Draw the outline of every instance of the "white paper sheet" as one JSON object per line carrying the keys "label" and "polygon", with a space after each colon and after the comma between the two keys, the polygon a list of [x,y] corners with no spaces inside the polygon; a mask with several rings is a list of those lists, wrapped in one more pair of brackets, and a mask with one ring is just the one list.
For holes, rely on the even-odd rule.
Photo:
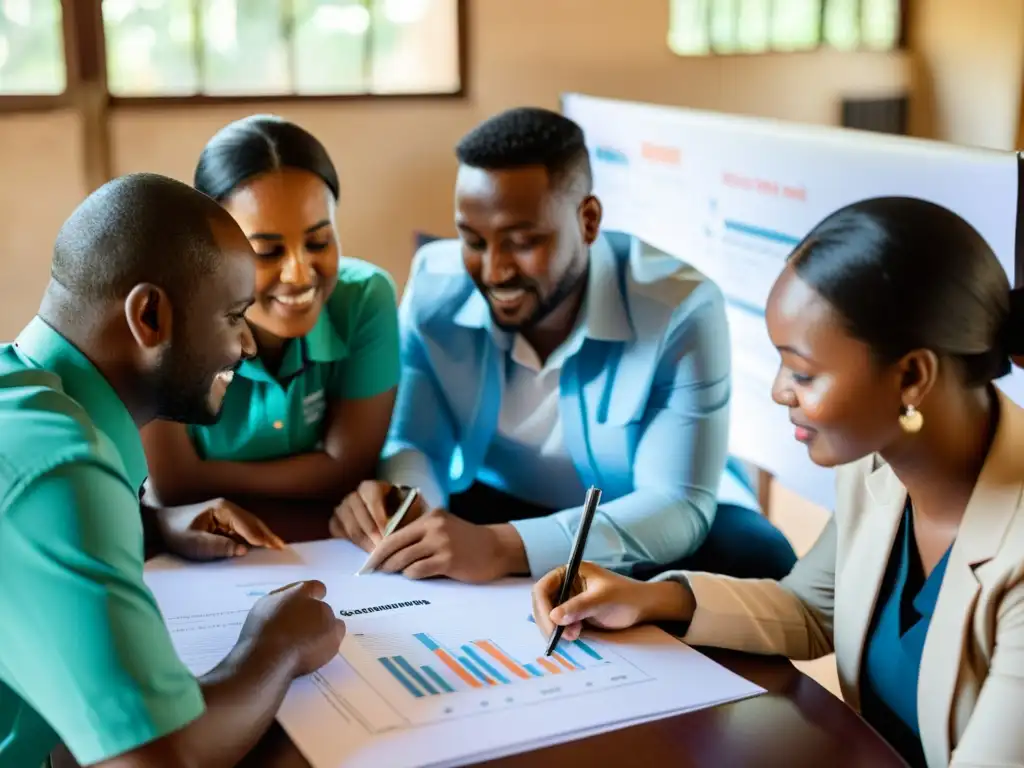
{"label": "white paper sheet", "polygon": [[428,766],[457,765],[582,737],[643,721],[756,695],[763,691],[652,626],[618,633],[587,633],[580,643],[561,643],[557,657],[543,658],[544,639],[530,619],[529,581],[512,579],[488,586],[470,586],[443,580],[416,582],[392,575],[353,576],[364,555],[345,541],[297,545],[284,553],[264,552],[234,561],[194,566],[164,560],[147,569],[146,578],[162,610],[180,656],[198,676],[215,666],[235,644],[249,607],[267,591],[296,580],[315,577],[327,584],[327,601],[346,621],[347,633],[338,656],[319,671],[294,682],[277,717],[314,768],[345,766]]}

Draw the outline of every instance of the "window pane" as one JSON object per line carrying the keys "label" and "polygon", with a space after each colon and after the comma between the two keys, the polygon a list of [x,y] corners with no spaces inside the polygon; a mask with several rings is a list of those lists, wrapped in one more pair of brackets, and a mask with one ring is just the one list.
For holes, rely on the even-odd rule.
{"label": "window pane", "polygon": [[679,55],[703,55],[709,53],[709,39],[707,21],[707,4],[709,0],[671,0],[670,10],[668,42],[671,50]]}
{"label": "window pane", "polygon": [[375,0],[372,19],[372,92],[377,93],[454,93],[460,89],[458,11],[457,0]]}
{"label": "window pane", "polygon": [[42,95],[64,93],[66,82],[66,71],[63,48],[62,18],[59,0],[3,0],[0,4],[0,93],[7,95],[15,94]]}
{"label": "window pane", "polygon": [[277,94],[290,92],[289,54],[285,31],[285,19],[282,15],[282,4],[287,0],[202,0],[202,76],[204,93],[220,95]]}
{"label": "window pane", "polygon": [[825,10],[824,25],[824,37],[827,44],[839,49],[848,50],[856,48],[860,45],[860,30],[857,16],[858,6],[858,0],[828,0]]}
{"label": "window pane", "polygon": [[369,42],[368,37],[372,14],[361,0],[295,0],[295,33],[292,44],[295,61],[295,92],[302,94],[325,94],[366,93],[369,87],[364,71],[365,49]]}
{"label": "window pane", "polygon": [[862,0],[862,34],[864,45],[871,48],[885,50],[893,49],[898,45],[900,28],[900,0]]}
{"label": "window pane", "polygon": [[738,44],[739,50],[749,53],[765,52],[769,47],[770,13],[771,0],[740,0],[738,26]]}
{"label": "window pane", "polygon": [[739,0],[711,0],[711,20],[710,37],[712,49],[718,53],[731,53],[737,51],[737,24],[739,9]]}
{"label": "window pane", "polygon": [[194,56],[195,34],[190,0],[103,0],[102,9],[106,42],[108,86],[114,96],[192,95],[198,92],[199,85]]}
{"label": "window pane", "polygon": [[820,42],[819,35],[821,23],[821,0],[786,0],[786,2],[775,2],[772,8],[772,20],[771,35],[772,49],[780,51],[796,51],[816,48]]}

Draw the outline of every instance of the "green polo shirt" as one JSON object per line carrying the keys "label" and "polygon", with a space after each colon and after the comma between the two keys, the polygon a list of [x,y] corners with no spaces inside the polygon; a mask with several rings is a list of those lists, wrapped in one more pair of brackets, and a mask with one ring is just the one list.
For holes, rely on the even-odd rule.
{"label": "green polo shirt", "polygon": [[116,756],[186,725],[205,711],[199,684],[177,657],[154,598],[143,582],[143,534],[138,493],[148,471],[136,425],[114,390],[83,354],[38,317],[27,326],[14,344],[0,345],[0,768],[38,767],[58,741],[63,741],[79,763],[86,765]]}
{"label": "green polo shirt", "polygon": [[312,330],[304,337],[289,341],[276,376],[267,371],[258,358],[243,362],[225,396],[220,420],[213,426],[190,426],[188,432],[200,457],[208,460],[265,461],[321,450],[329,419],[331,401],[366,398],[388,391],[397,385],[400,371],[395,284],[386,272],[366,262],[344,257],[340,262],[338,282]]}

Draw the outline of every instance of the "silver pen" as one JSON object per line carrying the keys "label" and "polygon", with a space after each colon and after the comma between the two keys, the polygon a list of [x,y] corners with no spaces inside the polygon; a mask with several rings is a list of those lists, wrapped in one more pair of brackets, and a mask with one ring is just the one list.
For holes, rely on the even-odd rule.
{"label": "silver pen", "polygon": [[[381,542],[385,539],[397,529],[417,498],[419,493],[417,488],[410,488],[395,514],[389,520],[383,532]],[[366,568],[372,558],[372,551],[367,560],[355,575],[364,575],[372,571]]]}

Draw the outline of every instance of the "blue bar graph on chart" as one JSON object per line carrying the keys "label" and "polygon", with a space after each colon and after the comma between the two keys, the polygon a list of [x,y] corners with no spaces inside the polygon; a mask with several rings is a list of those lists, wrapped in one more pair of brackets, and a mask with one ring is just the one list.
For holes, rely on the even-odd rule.
{"label": "blue bar graph on chart", "polygon": [[577,639],[571,643],[597,661],[603,661],[603,657],[581,639]]}
{"label": "blue bar graph on chart", "polygon": [[421,689],[432,695],[436,695],[438,692],[412,665],[401,656],[394,656],[393,660],[407,675],[419,685]]}
{"label": "blue bar graph on chart", "polygon": [[469,670],[474,676],[482,682],[489,685],[494,683],[487,675],[482,672],[465,656],[460,656],[459,660],[465,668]]}
{"label": "blue bar graph on chart", "polygon": [[441,690],[447,693],[454,693],[455,689],[447,682],[435,671],[429,666],[426,665],[420,668]]}
{"label": "blue bar graph on chart", "polygon": [[405,638],[397,637],[376,646],[374,655],[383,667],[415,699],[508,685],[523,681],[586,670],[610,663],[590,645],[580,639],[562,643],[552,656],[531,658],[528,663],[523,663],[491,639],[479,639],[448,646],[421,631]]}
{"label": "blue bar graph on chart", "polygon": [[581,669],[585,667],[581,664],[563,648],[558,649],[559,654],[571,663],[575,667]]}
{"label": "blue bar graph on chart", "polygon": [[414,696],[420,698],[425,694],[418,688],[401,672],[396,664],[389,658],[385,657],[378,659],[383,666]]}
{"label": "blue bar graph on chart", "polygon": [[507,684],[509,680],[488,663],[469,645],[463,645],[462,649],[473,662],[483,669],[485,673],[496,679],[503,684]]}

